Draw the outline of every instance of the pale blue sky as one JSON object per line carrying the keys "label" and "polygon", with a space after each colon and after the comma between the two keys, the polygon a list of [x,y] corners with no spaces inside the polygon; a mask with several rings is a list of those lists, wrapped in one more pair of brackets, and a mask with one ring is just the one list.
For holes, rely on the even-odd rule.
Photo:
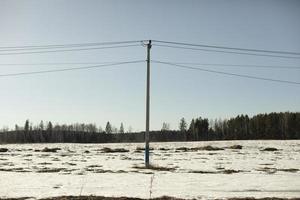
{"label": "pale blue sky", "polygon": [[[0,0],[0,46],[40,45],[152,39],[236,47],[300,52],[300,1],[285,0],[217,1],[212,0],[202,1],[178,1],[174,0],[156,1],[134,1],[46,0],[26,1]],[[104,127],[107,121],[118,127],[122,121],[126,128],[131,125],[135,131],[145,129],[145,91],[146,65],[142,63],[107,68],[18,77],[0,77],[0,127],[6,125],[13,127],[15,123],[22,125],[27,118],[36,123],[41,120],[61,123],[90,122]],[[232,117],[243,113],[251,116],[257,113],[287,111],[300,111],[300,86],[254,80],[180,69],[153,63],[151,78],[151,129],[160,129],[163,121],[170,123],[172,129],[177,129],[180,117],[185,117],[189,122],[193,117],[222,118]],[[109,62],[146,59],[146,50],[143,46],[120,49],[97,50],[40,54],[14,55],[0,55],[0,64],[9,63],[72,62]],[[154,46],[152,50],[152,59],[174,62],[186,62],[291,66],[300,67],[300,59],[290,59],[227,54],[165,48]],[[300,82],[300,70],[270,69],[252,69],[228,67],[214,67],[210,66],[206,68],[231,72]],[[65,68],[71,66],[10,66],[0,65],[0,74],[28,71]]]}

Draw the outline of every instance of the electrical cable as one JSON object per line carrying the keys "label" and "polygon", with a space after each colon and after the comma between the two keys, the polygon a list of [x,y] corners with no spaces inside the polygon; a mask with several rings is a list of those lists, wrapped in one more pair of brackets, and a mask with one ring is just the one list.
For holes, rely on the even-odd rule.
{"label": "electrical cable", "polygon": [[78,47],[95,46],[100,46],[105,45],[103,46],[114,45],[127,44],[136,43],[140,43],[141,41],[142,40],[138,40],[134,41],[127,41],[111,42],[107,42],[89,43],[83,43],[67,44],[63,44],[39,45],[21,46],[12,46],[0,47],[0,49],[4,50],[2,49],[12,49],[12,50],[16,49],[20,49],[25,50],[23,49],[38,48],[63,48]]}
{"label": "electrical cable", "polygon": [[264,65],[258,65],[240,64],[229,64],[211,63],[205,63],[187,62],[172,62],[173,64],[194,65],[206,66],[229,67],[235,67],[252,68],[262,68],[279,69],[300,69],[300,67],[294,66],[282,66]]}
{"label": "electrical cable", "polygon": [[283,83],[292,84],[300,85],[300,82],[296,82],[287,80],[274,79],[262,77],[253,76],[241,74],[232,73],[220,71],[213,70],[201,68],[188,66],[184,65],[174,64],[176,63],[165,62],[154,60],[151,61],[153,62],[166,65],[173,66],[180,68],[188,69],[192,70],[196,70],[208,72],[218,74],[233,76],[246,78],[253,79],[268,81]]}
{"label": "electrical cable", "polygon": [[108,49],[121,48],[132,47],[141,46],[139,45],[122,45],[120,46],[101,47],[97,47],[87,48],[69,49],[55,50],[39,51],[22,52],[5,53],[0,53],[0,55],[10,55],[27,54],[31,54],[42,53],[46,53],[63,52],[76,51],[89,50],[93,50]]}
{"label": "electrical cable", "polygon": [[219,46],[213,45],[197,44],[187,43],[175,42],[169,41],[155,40],[151,40],[158,43],[161,43],[177,45],[187,46],[202,47],[210,48],[221,49],[231,50],[246,51],[258,52],[265,53],[283,54],[285,54],[300,55],[300,53],[298,52],[279,51],[269,50],[258,49],[242,48],[233,47]]}
{"label": "electrical cable", "polygon": [[128,64],[141,63],[146,61],[144,60],[134,60],[136,61],[118,62],[108,64],[96,65],[92,66],[78,67],[69,68],[59,69],[43,70],[39,71],[23,72],[16,73],[4,74],[0,74],[0,78],[3,77],[20,76],[26,75],[41,74],[57,72],[70,71],[79,70],[88,69],[99,68],[113,66]]}
{"label": "electrical cable", "polygon": [[235,54],[246,55],[257,56],[270,57],[285,58],[296,59],[300,59],[300,57],[290,56],[275,55],[265,54],[249,53],[243,52],[227,51],[221,50],[207,49],[199,48],[187,47],[183,47],[167,45],[154,44],[153,46],[165,47],[170,48],[182,49],[189,50],[196,50],[200,51],[215,52],[222,53]]}

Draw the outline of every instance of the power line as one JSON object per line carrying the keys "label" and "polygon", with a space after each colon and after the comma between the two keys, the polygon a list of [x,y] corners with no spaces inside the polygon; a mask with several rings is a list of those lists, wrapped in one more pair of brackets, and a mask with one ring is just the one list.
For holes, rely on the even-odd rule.
{"label": "power line", "polygon": [[93,65],[100,64],[104,64],[115,63],[113,62],[55,62],[51,63],[0,63],[1,66],[28,66],[45,65],[76,65],[93,64]]}
{"label": "power line", "polygon": [[175,45],[187,46],[202,47],[210,48],[221,49],[232,50],[256,52],[264,53],[281,54],[299,55],[300,55],[300,53],[298,52],[279,51],[269,50],[259,49],[241,48],[234,47],[218,46],[214,45],[198,44],[187,43],[175,42],[169,41],[155,40],[151,40],[158,43],[172,44]]}
{"label": "power line", "polygon": [[212,66],[229,67],[234,67],[251,68],[262,68],[279,69],[300,69],[300,67],[294,66],[282,66],[264,65],[258,65],[240,64],[229,64],[211,63],[205,63],[187,62],[172,62],[173,64],[177,64],[182,65],[180,64],[187,65],[193,65],[208,66]]}
{"label": "power line", "polygon": [[79,70],[88,69],[99,68],[113,66],[128,64],[132,64],[145,62],[145,60],[134,60],[136,61],[118,62],[108,64],[96,65],[92,66],[78,67],[69,68],[59,69],[43,70],[39,71],[23,72],[16,73],[4,74],[0,74],[0,78],[5,77],[17,76],[30,75],[39,74],[52,73],[57,72],[70,71]]}
{"label": "power line", "polygon": [[176,64],[175,63],[165,62],[153,60],[153,62],[166,65],[173,66],[180,68],[183,68],[193,70],[197,70],[202,71],[219,74],[233,76],[246,78],[253,79],[268,81],[284,83],[289,84],[295,84],[300,85],[300,82],[289,81],[287,80],[274,79],[262,77],[253,76],[240,74],[224,72],[220,71],[213,70],[201,68],[189,66]]}
{"label": "power line", "polygon": [[255,56],[272,57],[283,58],[296,59],[300,59],[300,57],[290,56],[276,55],[264,54],[250,53],[242,52],[228,51],[222,50],[206,49],[200,48],[188,47],[184,47],[168,45],[154,44],[154,46],[164,47],[171,48],[181,49],[190,50],[192,50],[204,51],[211,52],[226,53],[233,54],[248,55]]}
{"label": "power line", "polygon": [[[172,62],[173,64],[186,65],[206,66],[221,67],[236,67],[249,68],[253,68],[280,69],[294,69],[296,70],[300,69],[300,67],[296,66],[284,66],[264,65],[260,65],[240,64],[228,64],[212,63],[208,63],[188,62]],[[84,65],[86,64],[91,65],[106,64],[115,63],[113,62],[52,62],[50,63],[0,63],[0,66],[25,66],[50,65]]]}
{"label": "power line", "polygon": [[0,53],[0,55],[13,55],[24,54],[28,54],[45,53],[62,52],[74,51],[91,50],[108,49],[121,48],[132,47],[141,46],[139,45],[121,45],[119,46],[100,47],[86,48],[69,49],[53,50],[41,51],[37,51],[21,52],[5,53]]}
{"label": "power line", "polygon": [[136,40],[134,41],[127,41],[111,42],[107,42],[89,43],[83,43],[63,44],[59,44],[41,45],[17,46],[12,46],[0,47],[0,49],[21,49],[23,50],[27,48],[60,48],[77,47],[94,46],[98,46],[105,45],[103,46],[113,45],[128,44],[135,43],[139,43],[143,40]]}

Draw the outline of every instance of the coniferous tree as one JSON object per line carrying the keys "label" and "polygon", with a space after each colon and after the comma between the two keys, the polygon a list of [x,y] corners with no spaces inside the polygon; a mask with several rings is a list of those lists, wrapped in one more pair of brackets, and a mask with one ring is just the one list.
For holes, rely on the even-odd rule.
{"label": "coniferous tree", "polygon": [[185,118],[181,118],[179,125],[179,130],[182,132],[186,132],[187,128],[187,124],[185,120]]}
{"label": "coniferous tree", "polygon": [[190,124],[188,132],[189,132],[189,137],[186,139],[190,140],[189,139],[193,140],[195,133],[195,121],[196,120],[192,119]]}
{"label": "coniferous tree", "polygon": [[29,120],[26,120],[24,127],[25,132],[28,133],[29,131]]}
{"label": "coniferous tree", "polygon": [[109,121],[108,121],[106,125],[106,126],[105,130],[106,134],[111,134],[112,132],[112,127]]}
{"label": "coniferous tree", "polygon": [[123,134],[124,132],[124,128],[123,123],[121,123],[119,131],[119,133]]}
{"label": "coniferous tree", "polygon": [[47,127],[47,132],[51,133],[53,129],[53,126],[51,122],[49,120]]}
{"label": "coniferous tree", "polygon": [[19,131],[20,128],[19,127],[16,123],[15,125],[15,131]]}

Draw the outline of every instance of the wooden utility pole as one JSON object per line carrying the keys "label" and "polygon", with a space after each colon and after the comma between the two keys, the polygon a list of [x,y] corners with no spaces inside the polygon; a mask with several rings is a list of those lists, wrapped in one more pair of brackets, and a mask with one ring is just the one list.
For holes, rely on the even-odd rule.
{"label": "wooden utility pole", "polygon": [[150,50],[152,45],[151,44],[151,40],[149,40],[147,46],[147,78],[146,95],[146,123],[145,140],[145,164],[146,168],[149,168],[150,164],[149,163],[149,153],[150,155],[149,147],[149,143],[150,139],[149,134],[149,130],[150,112]]}

